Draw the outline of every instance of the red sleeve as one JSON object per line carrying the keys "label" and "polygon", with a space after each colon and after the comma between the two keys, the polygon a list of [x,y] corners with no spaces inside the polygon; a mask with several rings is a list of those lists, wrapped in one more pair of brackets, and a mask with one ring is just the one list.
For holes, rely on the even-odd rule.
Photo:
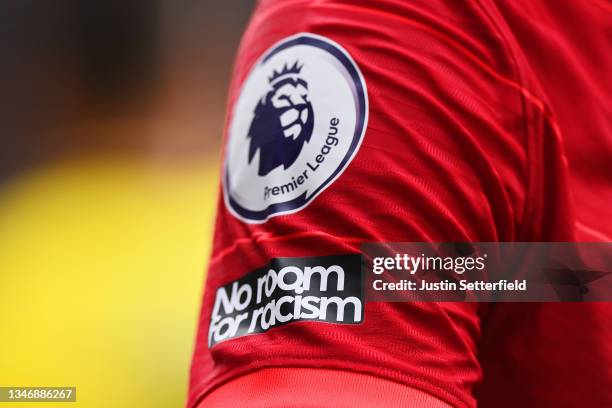
{"label": "red sleeve", "polygon": [[[268,370],[290,367],[336,370],[356,376],[336,383],[345,391],[360,387],[359,374],[413,388],[455,407],[475,407],[472,389],[482,376],[476,348],[485,305],[465,303],[358,303],[360,274],[349,268],[361,242],[422,242],[517,241],[529,215],[530,171],[527,144],[530,130],[515,62],[497,29],[476,2],[460,8],[423,2],[388,1],[359,2],[261,1],[244,36],[237,60],[229,100],[222,192],[219,203],[214,247],[209,269],[191,375],[190,407],[231,383]],[[322,268],[332,275],[331,265],[346,265],[344,290],[357,299],[345,309],[346,315],[336,319],[296,318],[297,309],[277,314],[275,323],[250,325],[256,307],[266,308],[265,298],[243,307],[270,269],[279,275],[282,268]],[[311,296],[311,317],[320,311],[322,292]],[[296,390],[317,390],[306,374],[301,385],[292,383]],[[318,164],[317,157],[326,144],[330,148]],[[281,325],[277,318],[291,314],[293,319]],[[308,167],[320,164],[325,177]],[[286,301],[295,306],[297,294],[293,292]],[[337,131],[339,143],[326,142]],[[298,181],[303,169],[309,177]],[[238,322],[238,310],[246,312]],[[256,406],[258,396],[249,394]],[[227,318],[227,327],[218,326]]]}

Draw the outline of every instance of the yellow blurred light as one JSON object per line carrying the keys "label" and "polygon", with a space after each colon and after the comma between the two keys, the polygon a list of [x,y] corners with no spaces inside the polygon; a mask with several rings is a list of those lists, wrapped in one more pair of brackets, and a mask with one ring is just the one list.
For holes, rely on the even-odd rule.
{"label": "yellow blurred light", "polygon": [[[76,386],[78,402],[60,404],[72,407],[177,407],[184,405],[188,371],[212,230],[217,193],[217,163],[199,164],[169,168],[119,159],[67,163],[40,170],[0,190],[0,386]],[[49,402],[23,405],[47,407],[58,405]],[[15,403],[0,403],[0,407],[13,407]]]}

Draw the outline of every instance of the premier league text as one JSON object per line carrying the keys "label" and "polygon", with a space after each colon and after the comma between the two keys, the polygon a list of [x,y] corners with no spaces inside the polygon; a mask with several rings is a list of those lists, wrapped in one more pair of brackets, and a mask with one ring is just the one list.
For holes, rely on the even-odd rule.
{"label": "premier league text", "polygon": [[294,191],[308,179],[309,175],[317,171],[321,165],[326,159],[326,157],[339,142],[337,135],[340,122],[338,118],[334,117],[330,119],[329,129],[328,133],[320,150],[313,158],[312,160],[306,163],[306,167],[297,177],[293,177],[286,183],[279,185],[267,187],[269,186],[264,186],[264,199],[268,199],[272,196],[280,196]]}

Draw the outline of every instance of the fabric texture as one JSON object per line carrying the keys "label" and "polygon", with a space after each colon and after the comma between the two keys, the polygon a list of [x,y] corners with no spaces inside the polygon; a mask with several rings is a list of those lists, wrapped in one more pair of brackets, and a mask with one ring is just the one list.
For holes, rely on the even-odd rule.
{"label": "fabric texture", "polygon": [[[281,39],[300,32],[320,34],[342,45],[359,65],[368,87],[369,123],[361,149],[343,174],[307,207],[293,214],[275,217],[262,224],[246,224],[229,213],[220,195],[214,244],[192,366],[189,406],[195,406],[207,395],[212,396],[225,385],[272,367],[322,368],[370,375],[420,390],[454,407],[493,407],[534,406],[545,407],[612,407],[612,306],[600,304],[367,303],[363,324],[347,325],[297,322],[207,347],[208,328],[216,289],[263,265],[272,258],[357,253],[362,242],[611,241],[612,163],[612,78],[608,72],[612,62],[612,15],[608,3],[597,1],[410,1],[388,0],[348,1],[260,1],[239,49],[228,101],[228,122],[246,75],[265,50]],[[260,396],[250,393],[255,407]],[[304,387],[314,380],[304,375]]]}

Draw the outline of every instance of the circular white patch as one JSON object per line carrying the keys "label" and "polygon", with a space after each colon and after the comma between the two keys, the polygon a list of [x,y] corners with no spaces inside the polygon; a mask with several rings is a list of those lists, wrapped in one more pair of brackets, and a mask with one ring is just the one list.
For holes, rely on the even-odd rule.
{"label": "circular white patch", "polygon": [[274,216],[291,213],[301,210],[334,181],[343,172],[359,149],[366,129],[368,116],[368,103],[366,85],[362,75],[352,58],[340,45],[324,37],[312,34],[302,33],[285,39],[271,47],[261,58],[248,75],[232,113],[226,149],[223,182],[225,203],[232,214],[247,223],[261,223]]}

